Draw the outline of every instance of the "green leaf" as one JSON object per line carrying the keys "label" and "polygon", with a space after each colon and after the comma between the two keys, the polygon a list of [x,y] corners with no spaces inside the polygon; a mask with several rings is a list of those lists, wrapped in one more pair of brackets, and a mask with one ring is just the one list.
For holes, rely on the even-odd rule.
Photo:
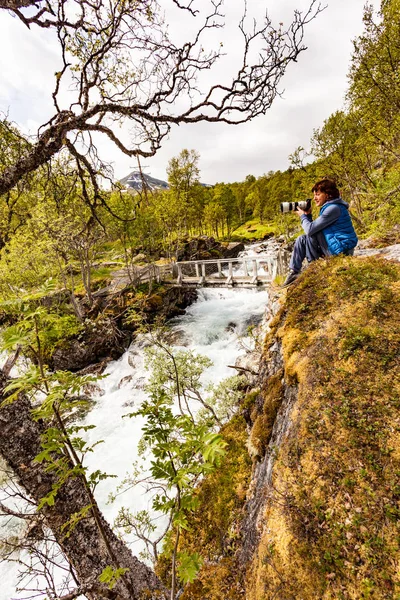
{"label": "green leaf", "polygon": [[38,509],[36,510],[40,511],[45,505],[51,506],[54,506],[55,502],[55,498],[57,494],[58,488],[56,487],[51,490],[45,497],[41,498],[41,499],[38,505]]}
{"label": "green leaf", "polygon": [[111,591],[115,586],[122,575],[130,569],[126,568],[122,568],[114,569],[110,566],[107,566],[102,572],[99,577],[99,581],[106,584]]}
{"label": "green leaf", "polygon": [[169,461],[164,461],[158,460],[151,462],[151,472],[153,477],[157,480],[161,480],[165,481],[170,482],[174,479],[175,475],[174,471],[173,466]]}
{"label": "green leaf", "polygon": [[68,538],[71,534],[73,530],[79,522],[87,516],[93,506],[90,504],[83,507],[79,512],[73,513],[68,521],[62,525],[61,530],[62,531],[68,530],[67,531],[64,538]]}
{"label": "green leaf", "polygon": [[97,470],[90,474],[88,478],[88,482],[90,485],[96,487],[99,482],[109,478],[117,478],[117,475],[109,474],[106,473],[99,470]]}
{"label": "green leaf", "polygon": [[3,350],[15,350],[19,346],[24,347],[28,345],[31,341],[31,333],[23,323],[19,323],[9,327],[2,332],[2,346]]}
{"label": "green leaf", "polygon": [[205,446],[202,453],[204,460],[213,464],[218,462],[225,454],[225,448],[227,444],[223,439],[223,438],[220,434],[210,433],[203,437],[203,441]]}
{"label": "green leaf", "polygon": [[181,511],[175,514],[173,521],[173,525],[178,528],[184,529],[185,530],[189,530],[189,524],[187,516]]}
{"label": "green leaf", "polygon": [[201,557],[198,553],[194,553],[190,555],[184,552],[178,552],[178,564],[177,573],[180,580],[185,584],[193,582],[197,575],[203,563],[203,559]]}

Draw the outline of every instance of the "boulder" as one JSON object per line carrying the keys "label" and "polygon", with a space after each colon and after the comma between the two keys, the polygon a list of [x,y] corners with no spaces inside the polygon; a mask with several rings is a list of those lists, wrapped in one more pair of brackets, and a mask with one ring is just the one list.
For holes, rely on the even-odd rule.
{"label": "boulder", "polygon": [[54,370],[66,370],[74,372],[81,370],[90,365],[109,359],[117,359],[124,352],[129,341],[128,337],[120,331],[113,320],[109,318],[91,322],[87,325],[86,331],[76,338],[63,341],[54,351],[51,360],[50,368]]}
{"label": "boulder", "polygon": [[182,245],[178,248],[176,257],[177,261],[204,260],[211,258],[214,252],[219,256],[218,251],[221,245],[212,237],[203,236],[191,239],[182,242]]}
{"label": "boulder", "polygon": [[244,251],[244,244],[241,242],[221,243],[217,241],[212,237],[203,236],[185,241],[179,249],[177,253],[177,261],[204,260],[209,260],[215,258],[236,258],[240,252]]}
{"label": "boulder", "polygon": [[157,315],[162,315],[167,319],[169,319],[185,313],[185,308],[197,300],[197,291],[192,288],[170,287],[165,290],[161,297],[155,293],[156,299],[154,302],[151,300],[152,296],[148,297],[150,302],[146,303],[145,311],[150,321]]}
{"label": "boulder", "polygon": [[[65,340],[56,347],[48,366],[53,370],[65,370],[86,373],[103,370],[108,361],[117,359],[124,353],[132,338],[132,334],[136,329],[136,323],[124,320],[125,310],[129,305],[124,305],[124,294],[114,298],[115,303],[109,303],[108,309],[115,317],[99,318],[92,321],[87,320],[84,332],[80,333],[76,338]],[[168,319],[185,313],[184,309],[197,299],[197,293],[195,289],[170,287],[164,290],[154,293],[147,298],[142,309],[148,322],[153,322],[157,315],[161,315]],[[130,359],[134,363],[133,355]],[[101,363],[99,367],[93,366]]]}
{"label": "boulder", "polygon": [[241,242],[230,242],[226,247],[222,246],[221,247],[222,258],[236,258],[239,254],[240,252],[244,251],[245,247],[243,243]]}

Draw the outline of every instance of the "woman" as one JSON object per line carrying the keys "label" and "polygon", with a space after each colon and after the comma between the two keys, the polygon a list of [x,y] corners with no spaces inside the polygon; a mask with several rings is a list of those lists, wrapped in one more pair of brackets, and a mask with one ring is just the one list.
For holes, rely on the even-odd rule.
{"label": "woman", "polygon": [[348,204],[341,199],[340,194],[335,182],[330,179],[322,179],[315,184],[312,189],[315,203],[320,209],[318,218],[314,221],[312,219],[311,210],[305,211],[300,209],[296,211],[300,218],[305,235],[301,235],[296,240],[289,266],[290,270],[283,286],[287,286],[296,280],[301,270],[303,261],[306,257],[309,262],[324,256],[336,255],[342,253],[352,255],[358,239],[354,229],[348,209]]}

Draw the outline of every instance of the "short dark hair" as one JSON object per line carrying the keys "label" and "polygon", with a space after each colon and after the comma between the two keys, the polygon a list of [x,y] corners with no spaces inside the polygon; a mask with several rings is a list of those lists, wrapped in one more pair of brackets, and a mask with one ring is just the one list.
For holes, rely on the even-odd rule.
{"label": "short dark hair", "polygon": [[319,191],[327,194],[330,199],[332,199],[340,197],[340,193],[337,186],[336,182],[331,179],[325,178],[315,183],[311,191],[313,192],[317,192]]}

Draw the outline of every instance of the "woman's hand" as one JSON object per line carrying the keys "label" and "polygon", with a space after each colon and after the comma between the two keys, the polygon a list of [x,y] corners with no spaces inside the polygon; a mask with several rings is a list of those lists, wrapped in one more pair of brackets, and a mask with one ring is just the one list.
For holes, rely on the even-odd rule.
{"label": "woman's hand", "polygon": [[300,217],[303,215],[307,215],[312,213],[311,208],[309,211],[305,211],[299,208],[294,212]]}

